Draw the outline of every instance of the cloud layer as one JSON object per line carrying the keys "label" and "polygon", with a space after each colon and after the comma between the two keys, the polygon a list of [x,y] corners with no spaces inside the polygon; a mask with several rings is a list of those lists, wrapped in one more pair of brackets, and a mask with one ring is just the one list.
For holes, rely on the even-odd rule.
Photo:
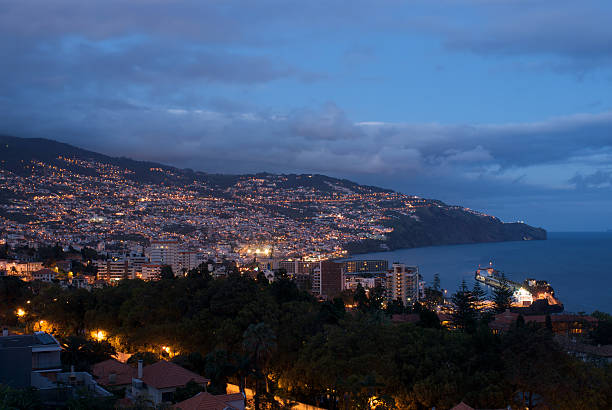
{"label": "cloud layer", "polygon": [[[391,0],[306,2],[281,0],[243,1],[217,1],[113,0],[84,2],[73,0],[15,2],[0,0],[0,98],[1,132],[21,136],[53,138],[106,153],[151,160],[213,172],[321,172],[484,209],[508,219],[537,219],[533,223],[571,229],[612,227],[612,92],[612,42],[611,7],[604,1],[536,1],[431,0],[402,3]],[[584,219],[574,213],[578,196],[593,217]],[[476,112],[477,121],[460,115]],[[565,210],[556,214],[549,211],[561,207]]]}

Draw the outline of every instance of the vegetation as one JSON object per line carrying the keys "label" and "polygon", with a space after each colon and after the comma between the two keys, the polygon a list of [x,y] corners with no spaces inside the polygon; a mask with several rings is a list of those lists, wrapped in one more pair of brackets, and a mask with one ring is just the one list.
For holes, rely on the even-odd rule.
{"label": "vegetation", "polygon": [[[276,396],[332,409],[349,408],[398,408],[414,409],[449,408],[462,401],[479,408],[504,408],[509,405],[564,409],[612,408],[612,371],[609,367],[599,368],[580,362],[564,353],[554,342],[549,328],[537,329],[519,322],[505,335],[493,335],[485,325],[486,316],[477,311],[473,291],[463,284],[453,298],[457,308],[455,319],[456,331],[442,328],[427,304],[404,308],[400,303],[381,306],[380,293],[373,291],[353,296],[357,307],[347,312],[341,299],[321,303],[299,289],[286,277],[269,284],[265,279],[258,281],[233,273],[226,279],[211,279],[205,269],[195,269],[186,276],[151,282],[124,280],[117,285],[88,292],[80,289],[62,289],[55,284],[43,285],[0,279],[0,291],[10,288],[12,296],[0,305],[0,316],[9,318],[21,306],[28,310],[18,324],[31,328],[44,319],[66,345],[65,363],[80,366],[100,360],[112,352],[105,343],[91,341],[91,331],[104,330],[105,340],[117,350],[133,353],[148,361],[163,357],[172,360],[211,379],[211,392],[223,393],[228,382],[256,390],[256,408],[272,408]],[[393,311],[419,313],[421,319],[418,324],[390,322]],[[187,389],[180,394],[189,395],[192,391]]]}
{"label": "vegetation", "polygon": [[496,287],[493,291],[493,299],[495,307],[495,312],[500,313],[510,308],[513,294],[513,289],[509,286],[505,277],[503,273],[500,281],[502,286]]}

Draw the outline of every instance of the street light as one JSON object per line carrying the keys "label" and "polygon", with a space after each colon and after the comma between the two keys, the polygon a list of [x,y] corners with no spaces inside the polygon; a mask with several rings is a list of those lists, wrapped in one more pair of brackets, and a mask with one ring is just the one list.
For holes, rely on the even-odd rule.
{"label": "street light", "polygon": [[22,317],[26,315],[26,311],[24,309],[20,308],[18,308],[16,312],[16,313],[18,317]]}

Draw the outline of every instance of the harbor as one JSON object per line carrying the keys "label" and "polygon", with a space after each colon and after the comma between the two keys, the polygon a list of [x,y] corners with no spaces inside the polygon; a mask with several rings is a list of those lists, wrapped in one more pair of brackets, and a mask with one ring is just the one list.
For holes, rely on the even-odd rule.
{"label": "harbor", "polygon": [[528,278],[521,283],[508,279],[504,273],[494,268],[491,262],[485,267],[479,266],[474,275],[474,279],[479,282],[496,289],[507,287],[513,292],[513,308],[524,310],[526,314],[532,312],[537,313],[554,313],[563,311],[564,307],[560,300],[555,296],[555,292],[553,288],[547,281]]}

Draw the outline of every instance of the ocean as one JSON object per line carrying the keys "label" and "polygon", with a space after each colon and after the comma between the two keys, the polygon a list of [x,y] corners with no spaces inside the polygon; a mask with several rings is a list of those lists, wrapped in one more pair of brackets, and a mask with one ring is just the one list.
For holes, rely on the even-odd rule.
{"label": "ocean", "polygon": [[573,233],[549,232],[547,241],[523,241],[441,246],[418,248],[356,255],[348,259],[381,259],[419,267],[419,272],[430,285],[436,272],[440,275],[442,289],[448,289],[449,294],[455,291],[464,278],[470,287],[474,284],[474,272],[479,264],[484,266],[492,262],[496,269],[503,271],[509,279],[521,282],[528,277],[547,281],[554,287],[556,296],[564,305],[566,312],[583,312],[590,313],[596,310],[612,313],[612,233]]}

